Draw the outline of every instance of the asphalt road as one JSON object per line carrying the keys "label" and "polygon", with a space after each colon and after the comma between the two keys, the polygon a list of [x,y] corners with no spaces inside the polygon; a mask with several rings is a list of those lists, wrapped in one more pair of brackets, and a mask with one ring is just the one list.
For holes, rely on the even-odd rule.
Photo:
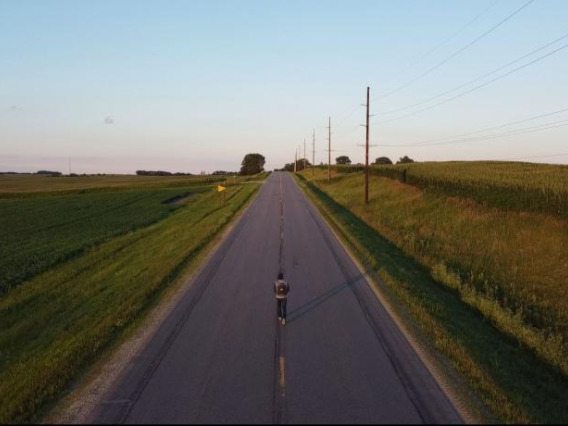
{"label": "asphalt road", "polygon": [[[249,208],[201,272],[190,289],[144,349],[135,357],[90,416],[89,423],[322,423],[461,423],[461,418],[379,302],[358,270],[318,213],[287,173],[273,173]],[[290,284],[287,325],[277,323],[273,283],[280,269]]]}

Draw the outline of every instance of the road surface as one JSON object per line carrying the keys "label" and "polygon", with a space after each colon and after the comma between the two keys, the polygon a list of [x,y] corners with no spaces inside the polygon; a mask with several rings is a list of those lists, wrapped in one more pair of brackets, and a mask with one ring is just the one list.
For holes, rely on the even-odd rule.
{"label": "road surface", "polygon": [[[99,423],[434,423],[461,423],[462,419],[378,301],[359,271],[311,203],[307,199],[288,173],[272,173],[253,203],[202,270],[192,286],[143,350],[136,356],[90,415],[89,421]],[[288,323],[283,327],[277,322],[273,283],[279,270],[283,272],[291,287],[288,304]]]}

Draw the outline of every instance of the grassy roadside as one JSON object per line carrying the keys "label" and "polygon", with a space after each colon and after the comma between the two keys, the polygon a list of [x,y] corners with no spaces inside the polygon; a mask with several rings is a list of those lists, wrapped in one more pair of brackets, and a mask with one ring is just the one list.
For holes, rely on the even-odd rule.
{"label": "grassy roadside", "polygon": [[432,278],[430,271],[389,241],[363,220],[328,195],[327,191],[301,177],[297,181],[346,244],[365,266],[373,277],[380,279],[405,306],[410,314],[434,346],[446,356],[480,398],[502,421],[510,423],[565,423],[568,419],[568,410],[565,403],[568,398],[567,377],[524,347],[516,340],[500,331],[476,309],[463,302],[458,293]]}
{"label": "grassy roadside", "polygon": [[0,421],[6,423],[37,421],[37,416],[46,405],[57,399],[66,386],[96,360],[150,305],[154,304],[163,291],[187,272],[187,268],[209,243],[233,218],[259,188],[259,184],[247,184],[227,188],[226,204],[220,206],[218,195],[212,192],[205,194],[184,208],[178,210],[162,221],[103,243],[79,258],[49,270],[16,288],[0,299]]}

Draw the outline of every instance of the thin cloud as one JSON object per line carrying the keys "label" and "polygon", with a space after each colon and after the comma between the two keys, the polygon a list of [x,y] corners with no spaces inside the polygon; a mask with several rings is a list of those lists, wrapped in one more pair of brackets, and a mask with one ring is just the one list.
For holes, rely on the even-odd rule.
{"label": "thin cloud", "polygon": [[111,125],[115,123],[115,121],[112,116],[108,116],[104,118],[104,123],[108,125]]}

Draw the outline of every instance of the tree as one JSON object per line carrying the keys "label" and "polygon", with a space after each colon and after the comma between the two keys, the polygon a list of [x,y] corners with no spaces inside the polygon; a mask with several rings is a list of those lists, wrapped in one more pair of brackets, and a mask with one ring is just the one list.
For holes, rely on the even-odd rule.
{"label": "tree", "polygon": [[397,160],[397,164],[411,163],[415,162],[414,160],[405,155],[404,157],[400,157],[399,160],[398,162]]}
{"label": "tree", "polygon": [[265,158],[263,155],[256,153],[248,153],[244,158],[241,164],[240,175],[253,175],[264,171]]}
{"label": "tree", "polygon": [[351,163],[351,161],[348,156],[344,156],[344,155],[336,158],[336,164],[346,165],[350,165]]}
{"label": "tree", "polygon": [[[309,160],[305,159],[305,164],[303,158],[299,158],[301,159],[297,159],[296,166],[296,171],[300,171],[304,169],[304,163],[306,167],[306,168],[311,167],[311,162],[310,164]],[[286,163],[282,169],[280,170],[284,171],[288,171],[293,172],[294,170],[294,162],[290,162],[292,163]]]}
{"label": "tree", "polygon": [[384,157],[379,157],[375,160],[374,164],[381,165],[388,165],[393,164],[391,160],[387,157],[386,157],[382,156]]}
{"label": "tree", "polygon": [[297,159],[297,165],[296,170],[299,171],[304,170],[304,164],[306,168],[311,166],[311,163],[306,159],[301,158],[303,159]]}
{"label": "tree", "polygon": [[286,163],[283,168],[282,171],[294,172],[294,163],[292,162],[290,163]]}

